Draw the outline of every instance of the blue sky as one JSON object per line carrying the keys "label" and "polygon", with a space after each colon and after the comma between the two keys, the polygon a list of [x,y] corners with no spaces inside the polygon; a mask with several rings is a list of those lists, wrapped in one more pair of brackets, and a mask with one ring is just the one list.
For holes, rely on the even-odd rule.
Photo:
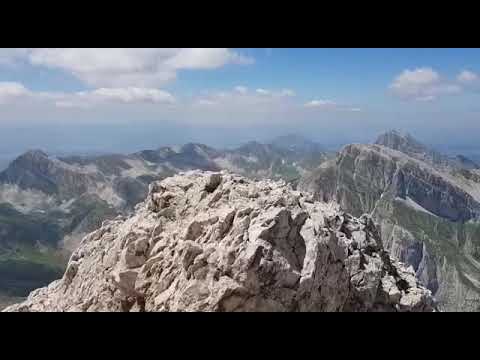
{"label": "blue sky", "polygon": [[371,141],[378,132],[392,128],[407,130],[428,143],[475,144],[480,130],[479,120],[480,110],[480,49],[273,49],[0,49],[0,155],[35,147],[53,151],[127,151],[187,141],[205,142],[217,146],[228,146],[252,139],[264,140],[288,132],[298,132],[326,144]]}
{"label": "blue sky", "polygon": [[405,69],[413,69],[421,67],[432,67],[446,76],[453,77],[465,68],[472,69],[480,67],[480,49],[333,49],[308,49],[302,48],[286,49],[276,48],[268,52],[264,49],[244,49],[243,52],[255,58],[255,66],[243,67],[229,66],[214,72],[187,72],[180,74],[178,82],[172,86],[186,92],[192,88],[198,90],[207,87],[233,87],[242,79],[252,86],[277,88],[288,87],[296,89],[297,94],[307,97],[315,97],[321,94],[343,97],[353,100],[367,100],[373,96],[386,96],[386,86],[391,82],[393,77]]}

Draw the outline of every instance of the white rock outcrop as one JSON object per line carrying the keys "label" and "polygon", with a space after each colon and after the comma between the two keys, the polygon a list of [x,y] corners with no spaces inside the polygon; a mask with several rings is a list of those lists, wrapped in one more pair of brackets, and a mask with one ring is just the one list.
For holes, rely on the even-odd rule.
{"label": "white rock outcrop", "polygon": [[189,171],[152,184],[146,201],[138,205],[133,217],[104,222],[101,228],[85,237],[80,246],[72,255],[63,278],[31,293],[25,302],[11,306],[4,311],[435,311],[435,304],[430,292],[419,284],[412,269],[392,260],[384,249],[372,220],[366,215],[358,219],[339,211],[337,205],[314,202],[309,194],[294,191],[285,182],[256,181],[224,172],[220,173]]}

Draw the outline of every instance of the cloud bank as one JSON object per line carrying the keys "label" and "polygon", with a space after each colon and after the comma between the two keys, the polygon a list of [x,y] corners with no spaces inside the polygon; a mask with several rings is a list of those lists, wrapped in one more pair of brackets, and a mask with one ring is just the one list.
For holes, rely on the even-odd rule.
{"label": "cloud bank", "polygon": [[405,70],[395,78],[390,87],[394,94],[406,100],[429,101],[436,99],[438,96],[443,95],[456,94],[461,92],[461,88],[458,84],[450,83],[441,78],[439,74],[431,68],[424,67],[411,70]]}
{"label": "cloud bank", "polygon": [[64,71],[75,77],[88,86],[97,87],[128,87],[132,86],[148,88],[162,86],[175,79],[179,70],[211,70],[230,64],[245,65],[254,64],[254,59],[226,48],[77,48],[38,48],[34,49],[0,49],[0,64],[12,64],[18,62],[24,62],[36,66],[40,66]]}
{"label": "cloud bank", "polygon": [[436,71],[429,67],[422,67],[411,70],[407,69],[395,77],[388,89],[398,97],[405,100],[426,101],[431,101],[443,96],[460,94],[460,93],[471,90],[480,85],[480,79],[479,75],[472,71],[468,70],[462,70],[454,79],[449,80],[442,76]]}

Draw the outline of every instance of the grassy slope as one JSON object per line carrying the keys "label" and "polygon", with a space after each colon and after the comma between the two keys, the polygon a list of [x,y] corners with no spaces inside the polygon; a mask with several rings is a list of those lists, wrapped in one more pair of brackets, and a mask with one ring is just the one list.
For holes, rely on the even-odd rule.
{"label": "grassy slope", "polygon": [[14,209],[10,204],[0,204],[0,248],[15,244],[33,245],[37,242],[54,246],[61,238],[61,229],[53,220],[42,214],[23,214]]}
{"label": "grassy slope", "polygon": [[106,218],[114,217],[117,213],[103,201],[88,197],[84,197],[75,202],[70,214],[61,213],[37,214],[23,214],[6,204],[0,204],[0,294],[23,297],[34,289],[47,285],[54,280],[62,277],[69,255],[58,250],[58,246],[65,233],[69,233],[78,227],[83,231],[90,231],[99,227],[102,221]]}
{"label": "grassy slope", "polygon": [[51,249],[40,250],[29,246],[21,246],[14,250],[4,251],[0,253],[0,272],[2,275],[0,278],[0,293],[12,296],[25,297],[32,290],[46,285],[62,276],[68,259],[66,256],[55,250]]}

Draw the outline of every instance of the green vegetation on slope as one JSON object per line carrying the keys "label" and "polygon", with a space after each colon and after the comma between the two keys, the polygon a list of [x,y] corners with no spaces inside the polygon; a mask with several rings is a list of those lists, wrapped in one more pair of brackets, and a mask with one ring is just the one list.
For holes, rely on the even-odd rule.
{"label": "green vegetation on slope", "polygon": [[45,214],[24,214],[16,210],[9,204],[2,203],[0,206],[0,248],[10,247],[16,244],[34,245],[38,242],[54,246],[60,241],[62,236],[60,227],[51,220]]}
{"label": "green vegetation on slope", "polygon": [[103,200],[96,196],[90,195],[83,195],[72,204],[70,212],[68,216],[70,223],[64,230],[65,234],[68,234],[74,231],[89,232],[99,228],[104,220],[115,217],[118,213],[113,207]]}
{"label": "green vegetation on slope", "polygon": [[468,287],[480,292],[480,288],[473,283],[469,277],[480,278],[480,268],[476,261],[480,261],[480,223],[471,222],[467,223],[454,222],[431,215],[427,213],[410,208],[409,206],[397,201],[391,202],[383,198],[377,206],[376,213],[376,217],[378,221],[386,220],[408,231],[413,235],[415,239],[424,242],[428,252],[438,260],[445,258],[449,264],[453,265],[458,271],[460,278]]}
{"label": "green vegetation on slope", "polygon": [[0,252],[0,274],[3,274],[0,278],[0,293],[11,296],[26,297],[30,291],[46,285],[54,280],[58,279],[62,276],[68,259],[62,254],[57,251],[50,249],[45,249],[41,250],[27,246],[19,246],[19,247],[5,251]]}
{"label": "green vegetation on slope", "polygon": [[86,232],[98,228],[103,220],[115,216],[116,212],[105,202],[95,197],[89,197],[85,196],[76,201],[73,205],[70,213],[58,212],[24,214],[18,211],[8,204],[0,204],[0,293],[10,296],[17,296],[22,297],[27,296],[30,291],[46,285],[62,276],[68,259],[57,247],[65,234],[77,230]]}

